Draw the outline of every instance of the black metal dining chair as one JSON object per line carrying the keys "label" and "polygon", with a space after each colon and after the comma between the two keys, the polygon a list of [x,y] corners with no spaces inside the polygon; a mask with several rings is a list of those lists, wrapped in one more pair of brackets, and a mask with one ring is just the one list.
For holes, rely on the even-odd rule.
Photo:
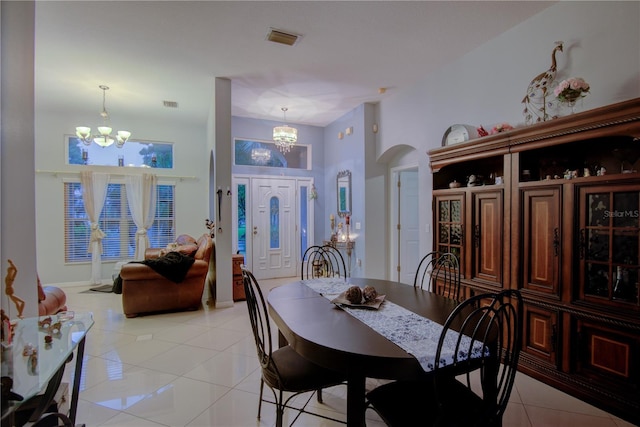
{"label": "black metal dining chair", "polygon": [[482,294],[469,298],[458,305],[450,315],[444,325],[435,354],[433,370],[418,381],[396,381],[378,387],[367,393],[367,402],[389,426],[403,426],[416,425],[416,419],[421,426],[490,427],[502,426],[502,420],[514,382],[520,353],[522,318],[522,298],[517,290],[507,290],[499,293]]}
{"label": "black metal dining chair", "polygon": [[346,265],[343,257],[338,249],[330,245],[319,246],[315,245],[309,247],[305,252],[302,258],[301,275],[301,280],[325,277],[341,277],[346,278]]}
{"label": "black metal dining chair", "polygon": [[[242,270],[246,301],[258,356],[262,371],[258,412],[258,419],[260,419],[264,386],[265,382],[273,392],[276,408],[276,427],[282,427],[284,411],[290,400],[301,393],[312,391],[316,391],[318,402],[322,403],[322,389],[346,382],[346,375],[316,365],[295,352],[291,346],[287,345],[274,350],[271,334],[271,328],[266,303],[259,285],[253,274],[243,266]],[[319,414],[298,409],[299,411],[340,422],[342,421]],[[293,393],[288,397],[284,400],[284,392]]]}
{"label": "black metal dining chair", "polygon": [[461,282],[459,258],[454,253],[433,251],[425,255],[420,262],[414,278],[414,287],[418,287],[438,294],[459,301],[460,299],[460,286]]}

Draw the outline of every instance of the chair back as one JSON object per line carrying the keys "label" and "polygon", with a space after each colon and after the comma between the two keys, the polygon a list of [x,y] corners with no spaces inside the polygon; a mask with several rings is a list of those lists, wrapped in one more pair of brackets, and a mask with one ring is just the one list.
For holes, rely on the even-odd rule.
{"label": "chair back", "polygon": [[342,256],[339,250],[330,245],[321,246],[315,245],[308,248],[305,252],[302,259],[301,274],[301,279],[308,279],[326,277],[342,277],[346,278],[346,265]]}
{"label": "chair back", "polygon": [[418,287],[438,294],[459,301],[460,299],[460,265],[458,257],[454,253],[433,251],[425,255],[419,263],[414,279],[414,287]]}
{"label": "chair back", "polygon": [[[465,373],[464,380],[456,384],[464,386],[478,397],[479,406],[474,414],[474,425],[483,426],[501,425],[502,419],[513,385],[520,353],[523,303],[519,290],[506,290],[499,293],[480,294],[461,302],[450,315],[445,323],[437,346],[435,362],[435,387],[436,397],[444,415],[451,412],[451,405],[456,408],[455,395],[451,398],[451,375],[450,370],[446,375],[438,375],[438,369],[445,367]],[[479,372],[480,387],[471,380]],[[447,395],[452,402],[440,401],[440,397]],[[453,356],[446,357],[445,353],[451,355],[452,345],[454,349]],[[477,357],[467,357],[472,354]]]}
{"label": "chair back", "polygon": [[242,265],[243,284],[245,290],[246,302],[258,357],[261,366],[264,372],[267,368],[272,369],[277,373],[277,369],[271,358],[273,347],[270,323],[266,303],[259,285],[253,274]]}

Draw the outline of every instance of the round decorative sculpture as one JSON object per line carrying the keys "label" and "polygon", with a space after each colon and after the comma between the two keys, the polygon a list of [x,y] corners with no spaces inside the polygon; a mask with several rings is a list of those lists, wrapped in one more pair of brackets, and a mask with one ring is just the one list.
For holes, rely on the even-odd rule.
{"label": "round decorative sculpture", "polygon": [[377,298],[378,294],[376,289],[372,286],[366,286],[362,291],[363,296],[365,303],[374,301]]}
{"label": "round decorative sculpture", "polygon": [[355,304],[359,304],[362,302],[363,294],[361,289],[357,286],[351,286],[345,293],[345,297],[350,303]]}

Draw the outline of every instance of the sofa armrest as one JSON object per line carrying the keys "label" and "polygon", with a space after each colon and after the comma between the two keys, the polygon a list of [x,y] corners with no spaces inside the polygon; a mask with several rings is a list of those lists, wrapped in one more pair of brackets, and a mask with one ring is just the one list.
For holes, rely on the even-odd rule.
{"label": "sofa armrest", "polygon": [[145,259],[152,259],[160,257],[164,248],[147,248],[145,251]]}
{"label": "sofa armrest", "polygon": [[[134,262],[123,265],[120,274],[123,281],[146,280],[168,280],[167,278],[158,273],[150,267],[144,264]],[[202,260],[196,260],[187,273],[185,280],[191,277],[207,275],[208,267],[208,263]]]}

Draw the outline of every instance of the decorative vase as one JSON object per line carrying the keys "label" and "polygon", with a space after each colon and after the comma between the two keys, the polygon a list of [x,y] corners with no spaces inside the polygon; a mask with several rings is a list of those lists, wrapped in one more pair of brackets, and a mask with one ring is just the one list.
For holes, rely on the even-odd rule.
{"label": "decorative vase", "polygon": [[564,101],[563,102],[570,110],[572,115],[576,113],[576,105],[578,100],[582,98],[582,96],[578,95],[574,96],[566,96]]}

